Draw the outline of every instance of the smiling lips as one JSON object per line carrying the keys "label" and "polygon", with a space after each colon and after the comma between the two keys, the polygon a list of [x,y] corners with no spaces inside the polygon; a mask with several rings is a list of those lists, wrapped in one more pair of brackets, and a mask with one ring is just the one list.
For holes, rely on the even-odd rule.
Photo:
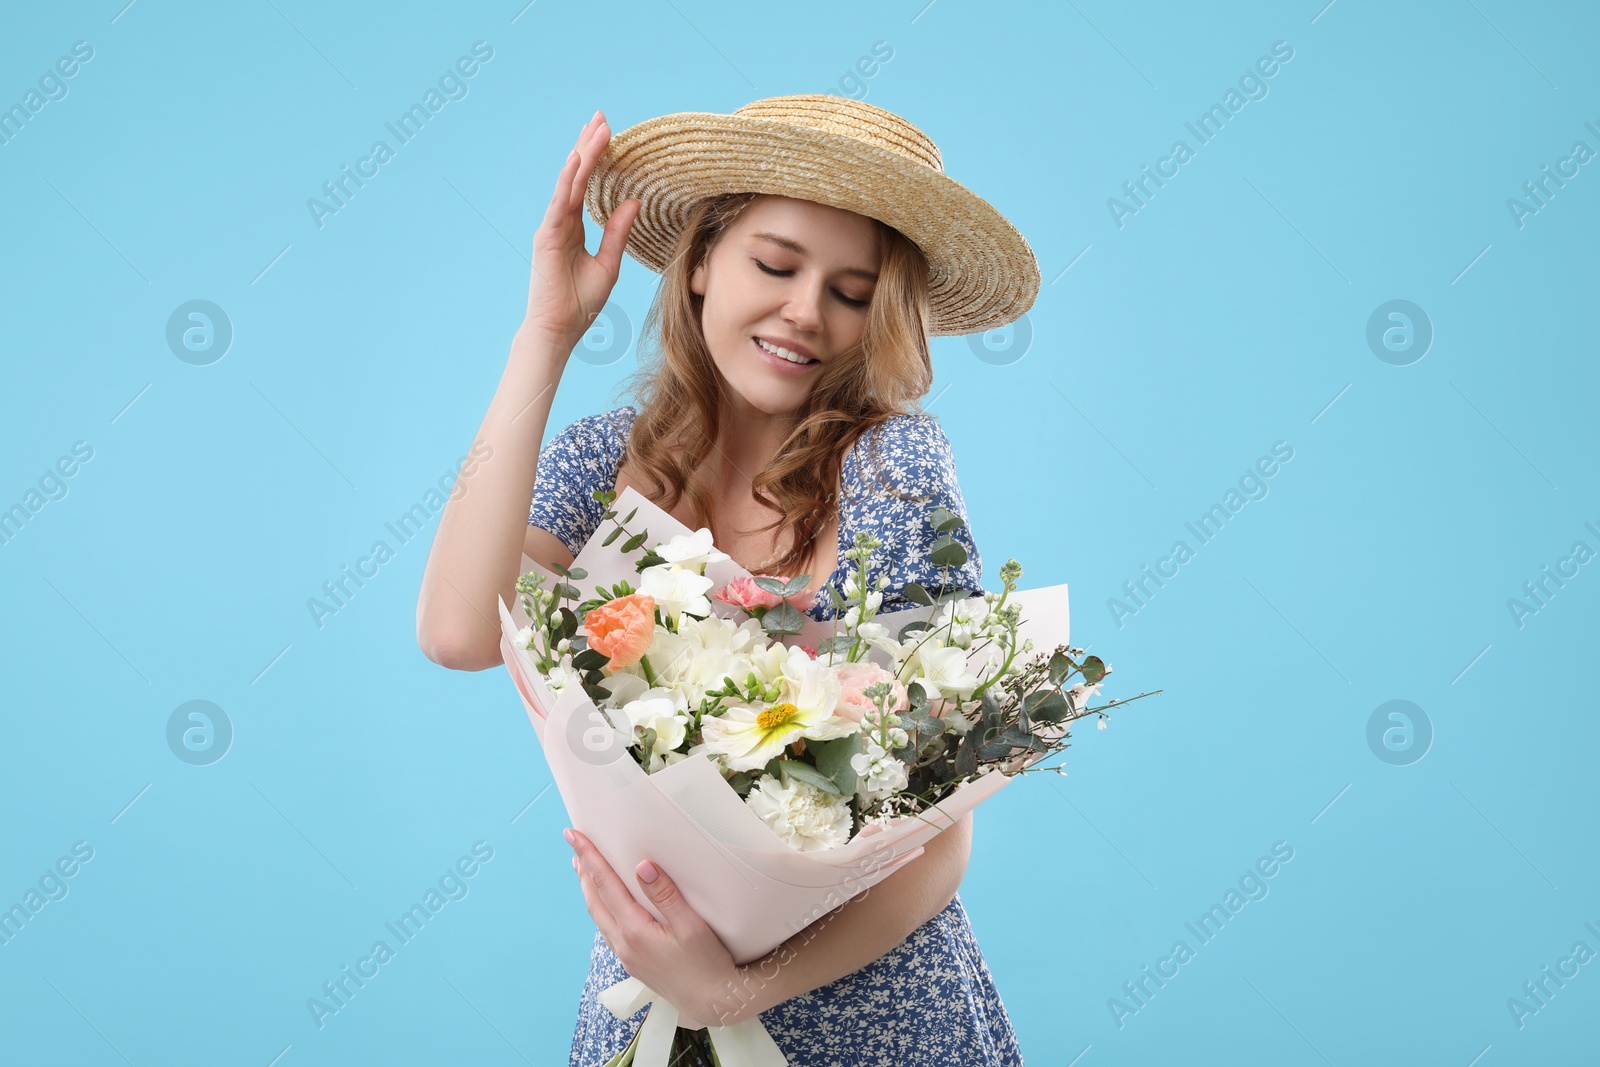
{"label": "smiling lips", "polygon": [[792,367],[797,369],[817,364],[819,361],[791,349],[770,343],[758,337],[753,337],[752,341],[770,364],[786,369]]}

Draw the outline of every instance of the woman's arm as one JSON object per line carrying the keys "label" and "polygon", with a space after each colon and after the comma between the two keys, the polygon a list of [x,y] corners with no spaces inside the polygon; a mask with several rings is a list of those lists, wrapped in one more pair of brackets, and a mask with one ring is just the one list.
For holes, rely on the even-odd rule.
{"label": "woman's arm", "polygon": [[924,853],[861,894],[804,928],[765,956],[738,968],[737,979],[719,1000],[715,1025],[724,1026],[756,1017],[760,1012],[848,975],[868,965],[899,945],[909,934],[943,910],[955,896],[970,857],[972,815],[970,811],[948,829],[934,836],[924,847]]}
{"label": "woman's arm", "polygon": [[519,328],[498,388],[479,428],[472,452],[479,461],[465,463],[441,516],[422,579],[417,608],[417,642],[429,660],[457,670],[481,670],[500,665],[500,625],[495,598],[502,595],[509,606],[517,603],[515,588],[524,549],[528,507],[535,485],[536,465],[554,396],[568,353],[537,334]]}
{"label": "woman's arm", "polygon": [[527,311],[513,341],[510,357],[476,439],[441,516],[422,580],[417,609],[417,639],[422,651],[433,661],[454,669],[481,670],[501,664],[497,596],[517,604],[515,589],[524,547],[541,542],[528,528],[528,513],[536,481],[538,457],[556,387],[571,352],[615,285],[625,243],[640,201],[623,200],[607,220],[599,249],[593,257],[586,253],[582,201],[589,173],[609,142],[610,129],[598,110],[580,133],[577,145],[560,171],[544,218],[534,236]]}

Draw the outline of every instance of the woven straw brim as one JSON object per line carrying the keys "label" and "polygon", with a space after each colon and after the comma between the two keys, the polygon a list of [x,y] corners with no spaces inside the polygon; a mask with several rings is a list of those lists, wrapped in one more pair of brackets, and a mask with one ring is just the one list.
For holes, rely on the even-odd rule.
{"label": "woven straw brim", "polygon": [[970,334],[1012,323],[1030,308],[1041,286],[1035,253],[1017,229],[989,203],[940,171],[859,139],[772,120],[714,113],[684,112],[646,120],[613,136],[591,175],[584,200],[592,218],[602,226],[620,202],[633,197],[643,206],[631,229],[626,251],[657,274],[664,270],[692,207],[705,197],[732,192],[754,192],[809,200],[873,217],[897,229],[920,248],[930,264],[930,335]]}

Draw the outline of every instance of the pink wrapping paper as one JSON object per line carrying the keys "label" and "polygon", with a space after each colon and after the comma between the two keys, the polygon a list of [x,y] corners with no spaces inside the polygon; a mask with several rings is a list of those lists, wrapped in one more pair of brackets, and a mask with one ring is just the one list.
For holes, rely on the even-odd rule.
{"label": "pink wrapping paper", "polygon": [[[820,917],[884,879],[922,854],[925,843],[1009,783],[1012,777],[993,769],[956,788],[937,808],[895,820],[888,827],[868,826],[841,848],[797,853],[776,836],[730,787],[709,758],[699,754],[648,775],[630,755],[623,736],[578,685],[556,695],[539,674],[533,653],[514,647],[514,634],[528,621],[519,604],[514,615],[501,598],[502,656],[524,703],[573,826],[589,838],[629,888],[638,903],[660,921],[664,920],[632,873],[646,857],[662,866],[740,964],[757,960]],[[1022,638],[1033,637],[1036,652],[1069,642],[1067,586],[1012,591],[1009,601],[1023,606]],[[582,589],[638,578],[631,558],[599,543],[610,528],[607,523],[585,546],[572,565],[587,570]],[[620,516],[638,508],[629,530],[648,529],[652,545],[691,531],[630,487],[611,505]],[[795,640],[813,647],[835,631],[835,622],[809,620]],[[750,573],[729,560],[709,565],[705,573],[719,585]],[[931,615],[933,608],[919,607],[876,616],[894,628]],[[730,618],[740,614],[736,608],[713,601],[713,611]],[[552,573],[524,555],[523,570]]]}

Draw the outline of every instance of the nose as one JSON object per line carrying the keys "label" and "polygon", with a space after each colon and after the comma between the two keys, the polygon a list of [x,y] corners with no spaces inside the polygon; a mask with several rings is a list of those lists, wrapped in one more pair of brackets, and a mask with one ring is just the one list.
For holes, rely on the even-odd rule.
{"label": "nose", "polygon": [[822,325],[821,303],[824,295],[824,281],[820,279],[808,284],[797,285],[792,288],[789,300],[785,304],[782,314],[783,319],[798,332],[814,333],[820,330]]}

